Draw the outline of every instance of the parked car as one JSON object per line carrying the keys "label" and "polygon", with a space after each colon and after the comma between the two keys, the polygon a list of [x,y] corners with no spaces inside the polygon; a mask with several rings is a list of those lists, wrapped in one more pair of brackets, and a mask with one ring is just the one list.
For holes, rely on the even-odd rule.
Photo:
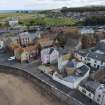
{"label": "parked car", "polygon": [[11,64],[15,63],[16,58],[14,57],[16,56],[12,56],[8,58],[8,60]]}

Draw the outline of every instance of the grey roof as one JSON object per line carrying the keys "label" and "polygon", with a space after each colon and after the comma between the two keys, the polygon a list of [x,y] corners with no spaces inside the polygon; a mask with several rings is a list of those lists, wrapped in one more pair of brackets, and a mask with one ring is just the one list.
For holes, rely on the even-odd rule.
{"label": "grey roof", "polygon": [[103,61],[105,61],[105,54],[98,53],[94,52],[89,52],[91,53],[88,53],[87,57],[92,58],[96,60]]}
{"label": "grey roof", "polygon": [[98,49],[104,52],[105,52],[105,43],[104,42],[100,42],[96,45],[96,49]]}
{"label": "grey roof", "polygon": [[81,86],[85,88],[89,91],[93,93],[95,92],[97,88],[101,85],[99,82],[93,81],[85,81],[81,83]]}
{"label": "grey roof", "polygon": [[60,55],[63,55],[68,53],[68,50],[64,48],[64,49],[60,47],[56,49],[58,50]]}
{"label": "grey roof", "polygon": [[75,51],[75,52],[84,57],[86,57],[88,53],[88,51],[84,51],[78,50],[79,51]]}

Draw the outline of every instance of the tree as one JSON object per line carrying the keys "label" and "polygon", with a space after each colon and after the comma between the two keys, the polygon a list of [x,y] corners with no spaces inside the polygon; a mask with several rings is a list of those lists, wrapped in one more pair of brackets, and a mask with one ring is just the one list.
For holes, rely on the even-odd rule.
{"label": "tree", "polygon": [[66,43],[67,40],[65,35],[64,34],[62,30],[61,32],[59,32],[54,41],[54,44],[58,45],[56,46],[64,47]]}

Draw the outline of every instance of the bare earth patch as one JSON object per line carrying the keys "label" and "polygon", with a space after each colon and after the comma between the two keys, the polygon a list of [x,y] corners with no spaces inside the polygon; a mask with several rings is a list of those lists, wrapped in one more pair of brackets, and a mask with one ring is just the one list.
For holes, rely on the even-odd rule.
{"label": "bare earth patch", "polygon": [[54,101],[50,96],[49,98],[42,95],[34,88],[32,83],[29,81],[21,77],[11,75],[2,73],[0,75],[0,105],[61,105],[58,101]]}

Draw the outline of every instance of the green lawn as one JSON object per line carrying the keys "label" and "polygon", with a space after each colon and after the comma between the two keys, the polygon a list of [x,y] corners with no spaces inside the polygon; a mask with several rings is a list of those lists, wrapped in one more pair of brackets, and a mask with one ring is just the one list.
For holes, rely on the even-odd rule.
{"label": "green lawn", "polygon": [[59,18],[61,19],[55,18],[49,18],[44,15],[45,14],[31,13],[32,14],[26,13],[1,13],[0,16],[0,21],[3,21],[13,18],[19,19],[19,22],[24,25],[43,25],[54,26],[52,25],[56,26],[65,25],[71,25],[69,26],[75,25],[79,22],[73,19],[67,18]]}
{"label": "green lawn", "polygon": [[54,18],[50,18],[46,17],[42,18],[38,17],[40,18],[29,19],[31,20],[28,19],[24,20],[25,19],[21,20],[22,25],[23,24],[28,25],[42,25],[55,26],[68,25],[72,26],[77,24],[79,22],[73,19],[67,18],[60,18],[62,19]]}

